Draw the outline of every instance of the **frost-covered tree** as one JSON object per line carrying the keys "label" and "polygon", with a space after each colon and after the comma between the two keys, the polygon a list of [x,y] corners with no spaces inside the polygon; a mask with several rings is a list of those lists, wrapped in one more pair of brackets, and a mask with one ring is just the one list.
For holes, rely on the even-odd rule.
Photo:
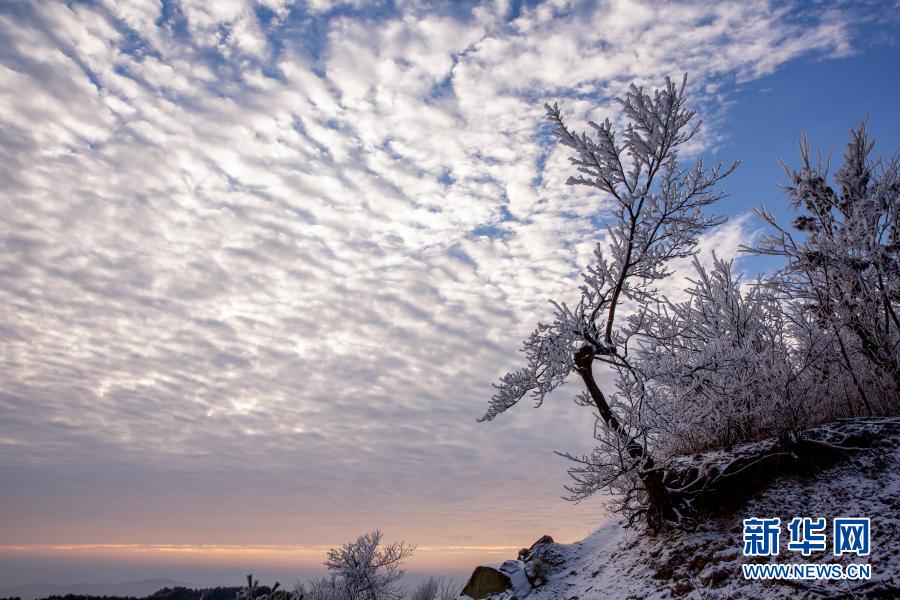
{"label": "frost-covered tree", "polygon": [[[593,457],[572,458],[582,464],[571,471],[576,483],[573,494],[576,500],[599,489],[610,489],[624,497],[622,510],[634,521],[645,517],[653,527],[680,520],[679,501],[666,487],[663,470],[657,466],[650,447],[647,428],[636,418],[645,395],[642,377],[633,367],[629,353],[633,342],[642,332],[648,311],[660,301],[656,284],[670,274],[670,261],[695,255],[700,234],[723,221],[705,210],[724,195],[715,188],[736,166],[707,168],[701,160],[688,169],[678,163],[678,149],[695,135],[699,126],[694,113],[685,107],[685,78],[679,86],[667,78],[665,86],[650,95],[633,85],[619,101],[628,124],[619,139],[608,118],[603,124],[589,123],[594,135],[572,132],[564,122],[558,105],[547,105],[547,116],[559,141],[574,152],[571,162],[579,172],[566,183],[594,188],[600,200],[612,203],[611,220],[605,231],[605,244],[597,243],[594,260],[583,275],[579,300],[572,306],[560,301],[552,303],[556,313],[551,323],[540,323],[524,344],[525,367],[503,376],[482,420],[491,420],[529,395],[538,405],[574,373],[586,388],[575,401],[596,411],[595,437],[600,444]],[[597,363],[612,368],[618,375],[618,390],[613,394],[600,388],[593,369]],[[636,306],[636,313],[623,319],[621,308],[626,301]],[[583,468],[590,470],[590,477],[584,477]]]}
{"label": "frost-covered tree", "polygon": [[774,214],[762,207],[758,212],[772,230],[751,251],[781,257],[786,262],[770,283],[787,303],[792,303],[805,317],[810,329],[828,333],[833,356],[826,362],[842,370],[842,378],[851,382],[855,397],[866,413],[897,411],[900,406],[900,225],[900,161],[896,155],[888,160],[872,159],[873,143],[864,124],[852,131],[841,168],[834,174],[835,187],[829,184],[829,164],[820,156],[813,164],[805,135],[800,142],[801,168],[796,172],[783,163],[789,182],[783,187],[789,197],[789,207],[799,213],[789,228],[780,224]]}
{"label": "frost-covered tree", "polygon": [[[523,346],[526,366],[501,378],[482,420],[491,420],[527,396],[538,404],[575,374],[585,387],[575,402],[595,411],[595,450],[587,456],[562,455],[572,460],[570,498],[577,502],[602,489],[612,493],[618,511],[632,523],[645,519],[651,527],[694,525],[699,503],[708,506],[728,491],[754,485],[762,468],[799,461],[802,454],[845,453],[854,447],[811,438],[804,433],[812,425],[846,415],[900,413],[900,159],[872,160],[872,146],[864,125],[854,132],[832,188],[825,160],[812,165],[806,140],[801,141],[802,169],[788,170],[790,207],[800,213],[789,231],[765,208],[758,211],[774,231],[748,251],[785,258],[785,264],[773,276],[745,284],[732,272],[732,263],[713,257],[712,269],[704,268],[695,257],[700,234],[723,220],[704,212],[723,195],[715,187],[735,167],[706,169],[702,161],[687,170],[678,165],[678,149],[697,132],[693,113],[684,107],[684,88],[669,81],[651,96],[635,86],[619,101],[628,124],[618,140],[610,122],[590,123],[593,135],[569,131],[556,104],[546,109],[560,143],[575,151],[571,161],[579,173],[566,183],[594,188],[613,207],[603,241],[583,275],[577,303],[553,302],[554,320],[539,324]],[[658,293],[657,284],[670,274],[671,260],[694,257],[695,275],[684,302],[671,302]],[[746,446],[729,461],[696,464],[677,455],[722,448],[771,437],[767,444]],[[599,365],[612,369],[613,386],[604,390],[594,372]]]}
{"label": "frost-covered tree", "polygon": [[[808,426],[846,413],[836,410],[834,377],[822,377],[825,354],[824,333],[814,329],[762,279],[744,285],[732,271],[732,263],[714,257],[710,270],[694,259],[695,276],[682,303],[665,299],[640,314],[640,339],[630,354],[630,369],[619,370],[617,382],[619,412],[632,427],[643,432],[642,439],[653,458],[668,516],[664,521],[682,528],[693,528],[700,510],[758,481],[759,472],[779,463],[789,463],[805,452],[819,453],[823,446],[802,436]],[[603,488],[613,492],[613,509],[631,517],[653,509],[641,487],[640,474],[627,471],[628,457],[608,435],[588,457],[569,456],[577,464],[569,471],[576,483],[568,486],[574,500],[580,500]],[[738,443],[774,437],[775,443],[743,449],[722,462],[715,453],[706,458],[694,454],[709,450],[730,450]],[[846,449],[832,444],[825,451],[841,452]]]}
{"label": "frost-covered tree", "polygon": [[713,256],[713,266],[708,270],[694,259],[695,277],[687,290],[688,300],[676,303],[665,300],[653,315],[648,316],[644,332],[645,342],[634,363],[645,379],[646,401],[641,418],[654,433],[655,450],[663,457],[724,447],[774,434],[786,438],[808,425],[808,416],[821,412],[810,401],[825,392],[829,382],[819,377],[815,368],[822,358],[821,336],[810,338],[806,323],[794,321],[774,290],[762,279],[745,286],[732,272],[732,263]]}
{"label": "frost-covered tree", "polygon": [[401,569],[402,562],[413,554],[415,548],[401,541],[382,545],[382,533],[377,530],[358,537],[357,541],[345,544],[339,548],[329,550],[324,564],[332,576],[332,581],[347,592],[354,600],[398,600],[403,597],[404,589],[399,583],[405,572]]}
{"label": "frost-covered tree", "polygon": [[[236,600],[401,600],[406,592],[400,582],[404,574],[401,563],[413,554],[415,548],[401,541],[389,544],[382,544],[382,533],[376,530],[358,537],[356,541],[328,551],[325,565],[329,572],[326,576],[303,582],[297,580],[292,591],[283,590],[277,582],[271,589],[260,585],[251,575],[247,575],[247,586],[238,592]],[[446,600],[457,597],[452,591],[453,583],[443,578],[432,578],[425,581],[414,590],[412,598],[418,600]]]}

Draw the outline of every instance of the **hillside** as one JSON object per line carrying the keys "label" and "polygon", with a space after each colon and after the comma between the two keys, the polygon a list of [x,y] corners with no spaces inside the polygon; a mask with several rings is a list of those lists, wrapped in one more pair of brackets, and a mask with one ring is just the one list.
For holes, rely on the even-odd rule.
{"label": "hillside", "polygon": [[[900,598],[900,453],[900,419],[854,419],[819,429],[867,431],[874,435],[871,447],[850,453],[846,459],[820,470],[780,478],[750,496],[744,505],[702,521],[695,531],[653,535],[622,527],[618,521],[608,523],[583,540],[569,545],[538,543],[539,553],[551,570],[544,585],[532,588],[525,575],[526,562],[506,561],[501,569],[509,575],[515,588],[490,597],[495,599],[580,600],[595,598],[831,598]],[[873,569],[871,582],[817,581],[813,582],[745,581],[740,564],[748,560],[742,554],[744,517],[781,517],[782,529],[780,552],[776,563],[869,563]],[[871,555],[867,557],[832,557],[830,522],[835,517],[871,517]],[[828,551],[804,558],[800,553],[787,550],[787,523],[795,516],[824,517],[828,518]]]}

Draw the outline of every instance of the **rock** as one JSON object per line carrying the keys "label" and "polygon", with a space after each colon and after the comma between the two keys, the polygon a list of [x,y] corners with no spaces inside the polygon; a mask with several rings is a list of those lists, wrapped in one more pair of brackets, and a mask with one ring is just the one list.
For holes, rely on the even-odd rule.
{"label": "rock", "polygon": [[509,576],[510,576],[523,568],[523,564],[517,560],[507,560],[499,567],[499,571]]}
{"label": "rock", "polygon": [[667,564],[664,564],[657,566],[652,575],[653,579],[671,579],[674,572],[673,568]]}
{"label": "rock", "polygon": [[732,573],[732,571],[726,567],[709,567],[700,574],[700,581],[707,586],[715,588],[720,587],[729,577]]}
{"label": "rock", "polygon": [[509,577],[514,594],[520,597],[527,596],[532,586],[528,574],[527,565],[521,561],[517,560],[507,560],[500,566],[499,571]]}
{"label": "rock", "polygon": [[529,551],[534,550],[535,547],[542,544],[551,544],[555,543],[553,538],[548,535],[544,535],[535,542],[529,549]]}
{"label": "rock", "polygon": [[679,596],[683,596],[689,593],[694,589],[692,585],[685,581],[679,581],[671,586],[672,591]]}
{"label": "rock", "polygon": [[535,542],[528,551],[524,559],[526,563],[537,561],[541,561],[545,570],[547,575],[559,571],[566,564],[566,551],[565,546],[555,543],[551,536],[545,535]]}
{"label": "rock", "polygon": [[464,594],[474,600],[481,600],[495,594],[501,593],[511,588],[512,584],[510,577],[506,574],[495,568],[484,566],[478,566],[474,570],[462,592]]}
{"label": "rock", "polygon": [[700,554],[693,556],[689,564],[690,568],[694,571],[699,571],[703,569],[707,562],[707,557]]}

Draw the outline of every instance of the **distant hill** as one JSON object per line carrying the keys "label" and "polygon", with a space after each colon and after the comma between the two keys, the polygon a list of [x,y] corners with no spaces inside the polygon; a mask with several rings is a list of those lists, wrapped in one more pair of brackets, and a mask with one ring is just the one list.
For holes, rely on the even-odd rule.
{"label": "distant hill", "polygon": [[200,600],[205,592],[205,600],[233,600],[234,596],[239,588],[235,587],[202,589],[190,589],[188,584],[168,579],[150,579],[138,581],[103,584],[32,584],[0,588],[0,598],[19,598],[23,600],[35,600],[47,598],[73,600],[95,600],[102,597],[108,600],[134,600],[140,598],[152,598],[156,600]]}

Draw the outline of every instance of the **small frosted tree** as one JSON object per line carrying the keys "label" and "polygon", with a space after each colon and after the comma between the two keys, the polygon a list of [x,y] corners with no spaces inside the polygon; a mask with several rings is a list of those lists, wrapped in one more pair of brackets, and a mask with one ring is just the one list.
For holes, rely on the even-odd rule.
{"label": "small frosted tree", "polygon": [[[248,585],[237,593],[237,600],[401,600],[406,592],[400,582],[405,572],[401,568],[403,561],[412,555],[415,548],[401,541],[389,544],[382,544],[382,533],[376,530],[358,537],[356,541],[328,551],[325,565],[329,572],[327,576],[313,579],[306,582],[296,581],[292,592],[285,591],[277,582],[271,589],[261,586],[251,575],[247,576]],[[430,578],[427,586],[419,586],[415,593],[427,600],[443,600],[450,597],[451,583],[441,578]]]}
{"label": "small frosted tree", "polygon": [[[586,269],[576,305],[552,301],[555,313],[552,323],[540,323],[522,347],[527,365],[502,377],[482,419],[490,421],[529,395],[538,406],[574,373],[580,378],[585,389],[575,401],[596,411],[595,438],[600,442],[594,456],[576,460],[591,473],[587,478],[578,465],[570,472],[576,481],[575,500],[601,489],[608,489],[624,497],[621,509],[632,522],[646,518],[652,527],[681,520],[680,497],[666,486],[663,470],[657,466],[648,443],[648,431],[635,416],[645,394],[642,376],[634,368],[628,353],[634,339],[641,334],[648,311],[660,301],[656,283],[670,275],[670,261],[695,255],[700,234],[724,220],[704,211],[724,195],[715,188],[736,166],[706,168],[702,160],[687,169],[678,164],[678,149],[695,135],[700,124],[685,106],[686,77],[679,86],[667,78],[664,87],[649,95],[633,84],[625,96],[617,99],[628,123],[619,141],[608,118],[603,124],[589,123],[594,135],[572,132],[564,122],[558,105],[545,106],[557,139],[575,153],[570,160],[580,174],[570,177],[566,183],[594,188],[601,199],[612,203],[611,222],[606,229],[606,249],[598,242],[593,263]],[[602,391],[593,372],[596,363],[612,368],[619,375],[616,394]],[[637,312],[623,319],[621,308],[625,302],[633,303]]]}
{"label": "small frosted tree", "polygon": [[[332,576],[333,588],[348,595],[355,600],[398,600],[403,597],[404,591],[400,583],[404,573],[401,568],[402,562],[413,554],[415,548],[401,541],[389,544],[382,544],[382,533],[377,530],[360,536],[355,542],[344,544],[341,548],[329,550],[324,564]],[[327,582],[323,582],[323,586],[328,587]]]}

